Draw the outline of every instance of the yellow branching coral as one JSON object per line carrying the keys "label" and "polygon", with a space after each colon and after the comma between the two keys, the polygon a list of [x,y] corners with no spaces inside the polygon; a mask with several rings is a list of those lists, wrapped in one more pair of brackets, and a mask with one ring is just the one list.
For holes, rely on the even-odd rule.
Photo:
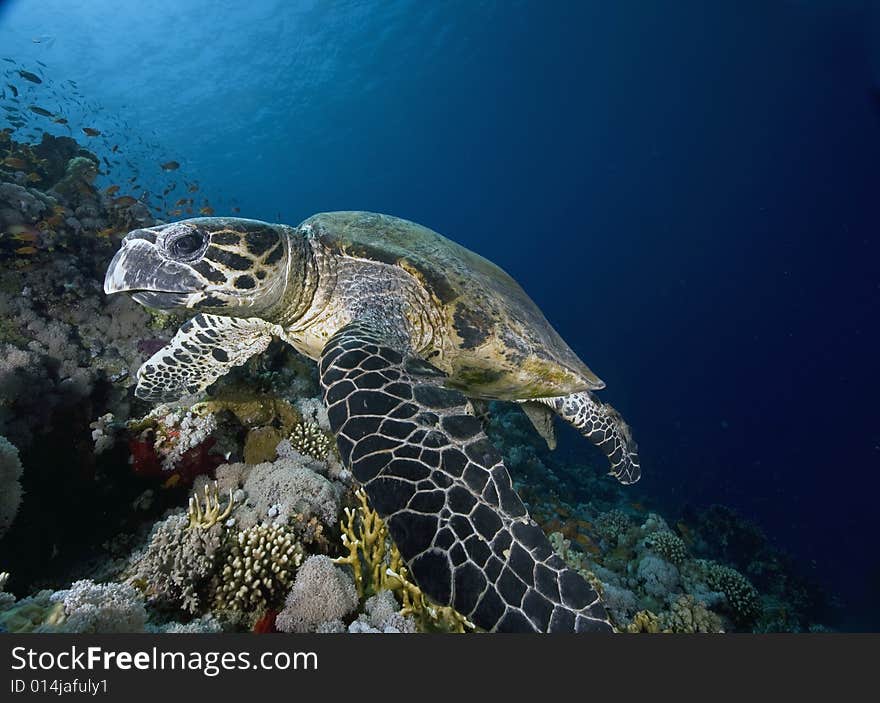
{"label": "yellow branching coral", "polygon": [[[385,571],[400,564],[401,560],[398,550],[392,543],[390,551],[386,545],[390,541],[386,525],[375,511],[369,507],[365,491],[361,488],[354,493],[360,505],[355,509],[344,508],[345,522],[342,528],[342,544],[348,551],[348,555],[334,560],[338,564],[348,564],[351,568],[360,599],[362,599],[385,588]],[[365,578],[364,569],[368,572]]]}
{"label": "yellow branching coral", "polygon": [[220,497],[218,485],[216,481],[210,484],[206,484],[204,488],[204,508],[198,496],[194,495],[189,499],[188,516],[189,520],[188,527],[206,529],[228,518],[231,514],[234,506],[232,489],[230,489],[226,508],[221,511]]}
{"label": "yellow branching coral", "polygon": [[[475,625],[453,608],[449,606],[442,606],[434,604],[425,596],[419,587],[408,579],[408,570],[401,564],[396,571],[390,567],[385,570],[385,581],[388,587],[400,597],[402,603],[401,616],[412,616],[420,630],[460,633],[475,629]],[[393,551],[397,552],[396,546]]]}
{"label": "yellow branching coral", "polygon": [[355,494],[359,504],[356,509],[345,508],[345,522],[342,526],[342,542],[349,554],[336,559],[334,563],[349,565],[352,571],[359,597],[363,599],[382,590],[390,590],[396,594],[402,604],[401,615],[412,616],[422,631],[466,632],[476,627],[451,607],[433,604],[408,577],[408,573],[398,549],[389,536],[387,527],[377,512],[370,508],[365,491],[361,487]]}
{"label": "yellow branching coral", "polygon": [[636,613],[632,621],[626,628],[627,633],[668,633],[672,630],[664,629],[660,617],[648,610],[643,610]]}

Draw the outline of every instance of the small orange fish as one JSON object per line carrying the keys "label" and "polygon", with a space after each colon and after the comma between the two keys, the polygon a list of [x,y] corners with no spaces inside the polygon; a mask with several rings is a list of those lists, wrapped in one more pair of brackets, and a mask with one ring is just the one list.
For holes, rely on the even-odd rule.
{"label": "small orange fish", "polygon": [[99,130],[87,127],[83,127],[82,130],[83,133],[90,137],[100,136],[102,134]]}
{"label": "small orange fish", "polygon": [[115,228],[112,226],[99,231],[96,234],[98,237],[107,238],[116,232]]}
{"label": "small orange fish", "polygon": [[38,252],[37,247],[31,246],[24,246],[18,248],[14,250],[16,254],[23,255],[32,255]]}
{"label": "small orange fish", "polygon": [[27,168],[28,162],[18,157],[9,156],[3,160],[3,164],[11,168],[18,169],[22,169]]}
{"label": "small orange fish", "polygon": [[210,216],[214,215],[215,211],[213,207],[208,206],[200,208],[199,213],[203,215]]}
{"label": "small orange fish", "polygon": [[174,206],[176,207],[180,207],[188,203],[186,198],[182,198],[175,202]]}
{"label": "small orange fish", "polygon": [[118,207],[129,207],[135,204],[137,201],[134,197],[126,195],[115,199],[113,202],[114,205]]}
{"label": "small orange fish", "polygon": [[27,230],[13,234],[12,234],[11,238],[18,241],[27,243],[32,245],[36,243],[39,239],[39,234],[36,232],[31,230]]}
{"label": "small orange fish", "polygon": [[42,180],[42,177],[36,173],[32,172],[27,175],[27,181],[30,182],[38,182]]}
{"label": "small orange fish", "polygon": [[199,189],[199,184],[196,182],[197,183],[187,184],[187,191],[191,193],[197,192]]}
{"label": "small orange fish", "polygon": [[182,214],[182,210],[178,208],[173,210],[168,213],[173,216],[178,216]]}
{"label": "small orange fish", "polygon": [[190,215],[193,214],[193,209],[191,208],[186,208],[185,212]]}
{"label": "small orange fish", "polygon": [[112,185],[105,189],[104,194],[108,196],[112,196],[116,194],[120,189],[120,185]]}
{"label": "small orange fish", "polygon": [[177,170],[181,165],[177,162],[172,160],[167,162],[160,165],[164,171],[170,171]]}

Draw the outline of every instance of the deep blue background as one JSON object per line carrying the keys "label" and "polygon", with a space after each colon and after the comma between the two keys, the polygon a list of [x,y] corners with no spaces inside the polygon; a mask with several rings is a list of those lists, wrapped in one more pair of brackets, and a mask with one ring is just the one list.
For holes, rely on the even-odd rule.
{"label": "deep blue background", "polygon": [[[40,58],[54,79],[72,78],[95,105],[82,117],[113,139],[127,139],[144,170],[172,157],[212,195],[219,214],[236,202],[245,216],[295,223],[316,211],[334,209],[380,210],[420,221],[496,261],[521,281],[567,340],[609,385],[603,396],[624,411],[641,445],[645,477],[637,489],[671,511],[686,503],[723,502],[752,517],[842,597],[852,628],[880,628],[877,508],[880,455],[877,358],[880,234],[880,15],[874,3],[838,0],[703,2],[323,2],[167,0],[153,2],[41,0],[6,4],[0,19],[1,51],[26,63]],[[132,142],[136,133],[156,144],[147,151]]]}

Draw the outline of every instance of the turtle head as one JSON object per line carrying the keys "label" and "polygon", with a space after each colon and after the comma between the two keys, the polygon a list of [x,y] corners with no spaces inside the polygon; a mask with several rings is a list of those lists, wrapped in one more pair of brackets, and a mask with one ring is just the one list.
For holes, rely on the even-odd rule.
{"label": "turtle head", "polygon": [[258,317],[281,301],[286,286],[290,247],[284,227],[253,220],[230,218],[196,218],[129,232],[109,266],[104,281],[104,293],[128,292],[136,302],[148,307],[162,309],[188,309],[234,317]]}

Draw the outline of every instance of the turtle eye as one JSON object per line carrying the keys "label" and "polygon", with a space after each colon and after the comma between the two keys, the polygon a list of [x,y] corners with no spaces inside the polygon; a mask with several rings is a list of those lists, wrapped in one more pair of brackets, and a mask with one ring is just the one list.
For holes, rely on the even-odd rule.
{"label": "turtle eye", "polygon": [[200,230],[192,230],[175,238],[167,244],[168,253],[175,259],[190,260],[197,257],[204,245],[206,240],[205,236]]}

